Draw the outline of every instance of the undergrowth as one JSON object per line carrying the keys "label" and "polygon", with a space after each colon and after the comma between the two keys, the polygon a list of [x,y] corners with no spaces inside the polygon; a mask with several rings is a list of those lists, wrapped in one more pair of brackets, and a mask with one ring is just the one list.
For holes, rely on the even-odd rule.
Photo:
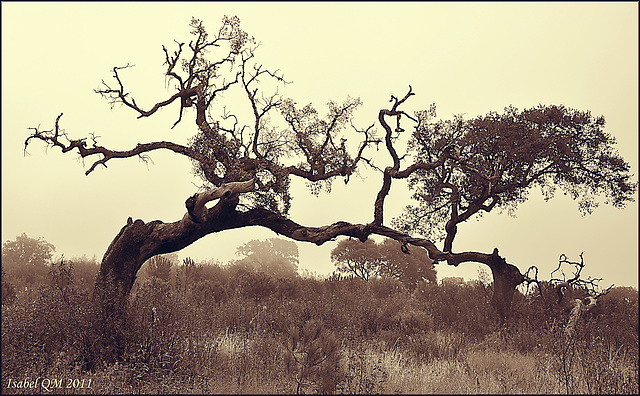
{"label": "undergrowth", "polygon": [[65,393],[105,394],[160,393],[202,394],[219,393],[271,394],[310,393],[373,394],[408,393],[521,393],[538,394],[559,393],[638,394],[638,291],[628,288],[614,288],[596,307],[585,314],[576,328],[570,354],[558,347],[568,312],[546,306],[533,298],[518,294],[514,302],[514,313],[506,324],[497,318],[491,306],[489,287],[479,282],[440,285],[424,283],[409,291],[395,279],[374,279],[367,282],[351,278],[272,278],[260,273],[233,270],[227,267],[205,268],[188,274],[177,271],[169,277],[141,277],[131,294],[124,329],[126,347],[121,360],[113,364],[102,362],[93,345],[93,315],[90,300],[90,278],[75,281],[71,262],[51,267],[50,281],[30,291],[20,293],[2,305],[2,394]]}

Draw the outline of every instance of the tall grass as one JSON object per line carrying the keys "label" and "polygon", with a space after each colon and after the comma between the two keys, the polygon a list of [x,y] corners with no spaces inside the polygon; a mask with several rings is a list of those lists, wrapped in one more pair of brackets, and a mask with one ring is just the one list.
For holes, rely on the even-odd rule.
{"label": "tall grass", "polygon": [[[299,278],[277,279],[222,267],[204,268],[188,275],[175,270],[167,280],[153,275],[140,280],[130,297],[125,327],[125,349],[120,362],[106,365],[92,349],[92,314],[89,303],[90,277],[75,280],[71,267],[52,268],[51,281],[2,305],[2,394],[63,393],[102,394],[162,393],[199,394],[222,393],[266,394],[303,393],[382,394],[400,393],[439,394],[525,393],[529,394],[592,393],[638,394],[638,292],[623,288],[613,289],[598,306],[585,314],[577,324],[569,353],[559,347],[569,312],[546,308],[536,301],[519,296],[514,303],[514,317],[503,326],[493,312],[487,287],[479,283],[438,285],[425,283],[410,291],[393,279],[375,279],[368,282],[357,279],[319,279]],[[43,379],[72,380],[70,388],[43,388]],[[90,381],[91,387],[73,387],[73,379]],[[39,379],[38,387],[24,388]]]}

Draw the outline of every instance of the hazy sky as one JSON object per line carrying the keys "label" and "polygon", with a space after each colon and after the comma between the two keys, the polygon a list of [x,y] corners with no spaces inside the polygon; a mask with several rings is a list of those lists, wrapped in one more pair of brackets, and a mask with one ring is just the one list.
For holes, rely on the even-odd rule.
{"label": "hazy sky", "polygon": [[[112,66],[136,65],[121,76],[138,103],[147,108],[174,93],[165,86],[163,44],[173,51],[174,40],[190,41],[190,17],[201,18],[210,31],[217,30],[224,15],[238,15],[244,29],[261,43],[256,58],[267,67],[280,70],[291,84],[279,91],[302,106],[312,101],[322,115],[329,100],[344,101],[347,96],[360,97],[364,104],[356,113],[354,124],[364,128],[374,123],[380,108],[388,108],[390,95],[403,96],[411,83],[415,94],[403,108],[409,113],[437,104],[438,117],[448,119],[459,113],[469,118],[512,105],[521,109],[544,104],[560,104],[607,117],[606,130],[617,138],[617,148],[638,175],[638,3],[537,3],[396,3],[375,2],[339,3],[164,3],[62,3],[2,2],[2,241],[12,240],[21,233],[46,239],[65,257],[102,255],[128,217],[174,222],[184,215],[184,200],[197,190],[189,160],[169,152],[153,152],[148,165],[136,159],[112,160],[85,177],[90,160],[83,164],[76,154],[62,154],[58,148],[47,151],[35,140],[23,157],[23,144],[30,127],[53,128],[55,117],[63,111],[62,126],[72,138],[100,135],[99,144],[112,149],[125,150],[147,141],[170,140],[182,143],[195,132],[192,112],[173,130],[169,129],[177,117],[177,103],[148,119],[137,120],[135,113],[120,105],[113,109],[92,90],[110,79]],[[523,271],[533,264],[540,268],[541,278],[548,278],[562,252],[574,260],[584,251],[585,275],[604,278],[603,283],[638,287],[638,202],[621,211],[602,205],[593,215],[581,217],[574,201],[561,194],[546,204],[536,189],[514,218],[496,212],[461,225],[453,251],[475,250],[490,253],[496,246],[504,257]],[[361,223],[371,222],[374,197],[381,183],[380,173],[366,172],[346,185],[336,180],[332,193],[315,198],[297,183],[290,217],[301,224],[316,226],[340,220]],[[276,236],[268,230],[251,228],[210,235],[179,253],[181,258],[234,260],[236,247],[250,240]],[[301,267],[323,275],[333,270],[329,255],[335,241],[321,246],[299,243]],[[384,208],[387,224],[409,201],[401,185]],[[456,269],[437,265],[438,275],[477,278],[477,265],[465,264]]]}

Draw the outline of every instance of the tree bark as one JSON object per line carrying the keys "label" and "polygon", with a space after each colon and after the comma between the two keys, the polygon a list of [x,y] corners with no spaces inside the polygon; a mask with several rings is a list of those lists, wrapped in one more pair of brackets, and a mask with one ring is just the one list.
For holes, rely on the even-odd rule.
{"label": "tree bark", "polygon": [[101,353],[107,361],[113,361],[124,353],[124,315],[126,307],[127,297],[135,281],[137,272],[144,262],[140,253],[142,247],[149,235],[151,227],[140,219],[133,222],[129,220],[128,224],[123,227],[112,242],[104,256],[96,279],[93,300],[98,309],[97,329],[99,336],[99,346]]}
{"label": "tree bark", "polygon": [[506,262],[506,260],[498,255],[498,249],[494,249],[493,253],[486,264],[491,268],[494,280],[494,291],[492,299],[492,303],[502,320],[507,320],[511,310],[511,305],[517,286],[525,280],[524,276],[520,272],[518,268],[513,265]]}
{"label": "tree bark", "polygon": [[[127,299],[135,281],[137,272],[148,259],[156,255],[178,251],[210,233],[235,228],[239,225],[234,215],[239,193],[253,190],[253,180],[231,183],[190,197],[186,202],[187,212],[181,220],[169,224],[158,220],[147,223],[139,219],[134,222],[130,218],[111,243],[103,257],[94,288],[93,301],[98,310],[97,330],[100,336],[99,345],[106,360],[113,361],[122,354],[124,345],[123,329]],[[215,199],[221,199],[213,208],[207,209],[204,204]]]}

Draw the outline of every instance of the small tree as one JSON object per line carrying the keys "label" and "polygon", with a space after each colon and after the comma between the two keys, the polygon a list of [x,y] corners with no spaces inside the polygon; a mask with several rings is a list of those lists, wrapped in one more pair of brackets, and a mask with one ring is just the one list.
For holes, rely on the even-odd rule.
{"label": "small tree", "polygon": [[164,256],[160,255],[161,256],[155,256],[148,260],[146,270],[148,275],[165,281],[169,280],[171,274],[171,270],[173,263],[170,259]]}
{"label": "small tree", "polygon": [[201,280],[202,271],[202,265],[196,264],[194,260],[189,257],[183,259],[182,265],[177,268],[175,276],[176,276],[176,284],[179,290],[186,292],[191,289],[197,282]]}
{"label": "small tree", "polygon": [[337,384],[341,379],[339,368],[341,357],[339,345],[335,336],[324,328],[323,324],[313,318],[301,325],[290,325],[283,330],[282,342],[286,351],[284,358],[285,369],[295,384],[295,393],[300,394],[306,387],[314,387],[316,392],[323,394],[335,392]]}
{"label": "small tree", "polygon": [[298,264],[298,248],[295,242],[286,240],[279,238],[271,238],[265,241],[253,240],[237,248],[236,254],[244,257],[236,261],[235,264],[249,267],[273,277],[278,278],[292,278],[297,276]]}
{"label": "small tree", "polygon": [[353,275],[365,280],[380,276],[395,278],[399,280],[411,290],[421,281],[436,282],[436,274],[433,263],[426,250],[419,247],[403,247],[401,243],[392,239],[387,238],[379,244],[372,240],[368,240],[364,243],[352,239],[340,241],[331,253],[331,258],[335,265],[338,272]]}
{"label": "small tree", "polygon": [[375,241],[370,239],[364,242],[357,241],[357,240],[348,239],[340,241],[336,247],[331,251],[331,259],[334,263],[338,272],[347,274],[351,274],[366,281],[381,274],[383,259],[378,250],[378,246]]}
{"label": "small tree", "polygon": [[47,264],[51,262],[52,256],[55,246],[41,238],[34,239],[29,237],[25,233],[16,237],[15,241],[7,241],[3,244],[2,251],[2,268],[6,275],[20,282],[18,286],[29,286],[33,284],[38,280],[45,280],[48,276],[48,269]]}
{"label": "small tree", "polygon": [[433,283],[437,283],[436,272],[433,262],[429,257],[428,253],[424,248],[413,246],[407,246],[403,247],[401,243],[392,239],[387,238],[377,246],[383,258],[383,269],[382,273],[387,276],[397,278],[409,289],[413,290],[417,284],[423,281]]}

